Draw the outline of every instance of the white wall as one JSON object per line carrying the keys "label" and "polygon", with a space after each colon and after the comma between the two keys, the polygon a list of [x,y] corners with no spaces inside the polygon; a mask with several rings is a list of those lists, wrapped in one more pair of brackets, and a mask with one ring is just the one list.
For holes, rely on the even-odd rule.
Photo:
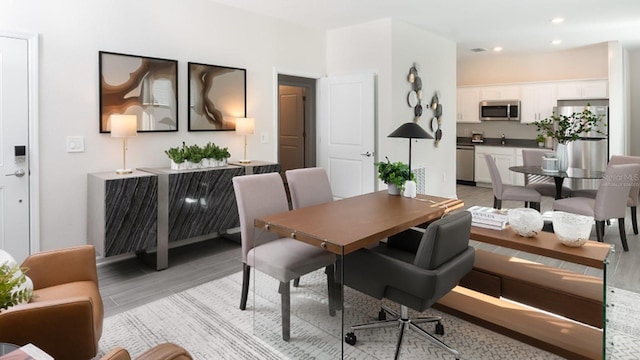
{"label": "white wall", "polygon": [[[444,196],[454,196],[456,192],[456,154],[455,150],[456,140],[456,43],[420,29],[412,25],[396,21],[393,25],[393,61],[392,116],[390,120],[391,127],[383,135],[387,134],[405,122],[413,121],[415,111],[408,105],[407,96],[412,87],[407,78],[411,66],[417,61],[420,65],[419,75],[423,85],[423,102],[429,103],[436,90],[440,93],[440,102],[444,108],[441,120],[442,139],[436,148],[434,140],[414,140],[412,147],[412,164],[414,168],[424,167],[426,171],[426,189],[429,194]],[[402,160],[408,158],[408,141],[404,139],[390,139],[385,137],[385,141],[394,143],[394,148],[404,147]],[[422,127],[433,135],[430,130],[429,123],[434,114],[428,110],[423,113],[419,123]]]}
{"label": "white wall", "polygon": [[[239,11],[204,0],[110,0],[67,0],[62,3],[45,0],[0,1],[0,31],[36,33],[40,36],[39,63],[41,211],[41,249],[45,250],[87,243],[86,220],[86,179],[88,173],[114,170],[121,166],[121,141],[99,133],[98,84],[98,50],[178,60],[179,106],[179,132],[155,133],[142,133],[129,141],[128,167],[167,167],[169,163],[163,151],[182,142],[204,144],[209,141],[229,147],[233,160],[242,157],[242,138],[231,132],[187,132],[187,61],[247,68],[247,115],[256,118],[256,134],[267,133],[270,143],[261,145],[259,135],[249,137],[248,156],[259,160],[274,161],[275,120],[273,116],[274,68],[298,69],[302,72],[325,73],[325,36],[322,32]],[[86,149],[85,153],[66,153],[65,138],[70,135],[84,136]]]}
{"label": "white wall", "polygon": [[600,78],[607,78],[609,69],[608,64],[608,43],[602,43],[571,50],[523,55],[489,52],[476,54],[471,57],[460,59],[457,64],[457,85],[476,85],[527,82]]}
{"label": "white wall", "polygon": [[[427,191],[431,194],[445,196],[455,196],[455,114],[456,54],[455,43],[405,23],[388,19],[384,19],[363,24],[330,31],[327,35],[327,73],[342,73],[359,71],[368,69],[377,72],[378,103],[377,108],[377,161],[383,161],[386,155],[392,161],[408,161],[409,144],[407,139],[391,139],[386,136],[402,124],[413,120],[413,109],[407,104],[407,95],[412,90],[407,78],[410,69],[415,61],[421,65],[420,75],[423,82],[424,101],[429,101],[436,90],[440,91],[444,110],[442,120],[443,137],[438,148],[434,146],[434,140],[414,140],[412,147],[412,168],[427,167]],[[429,129],[428,122],[433,115],[430,111],[426,111],[419,123],[424,129]]]}
{"label": "white wall", "polygon": [[637,137],[640,132],[640,53],[640,49],[636,49],[629,52],[628,58],[629,78],[629,94],[630,116],[629,133],[631,134],[630,149],[630,155],[636,156],[640,156],[640,141],[637,141]]}

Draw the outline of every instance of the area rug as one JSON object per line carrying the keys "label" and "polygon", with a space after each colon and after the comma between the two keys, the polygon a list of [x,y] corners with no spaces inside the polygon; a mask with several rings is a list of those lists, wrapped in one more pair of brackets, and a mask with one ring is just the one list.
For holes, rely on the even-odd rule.
{"label": "area rug", "polygon": [[[256,295],[250,297],[245,312],[238,309],[241,280],[240,273],[204,284],[105,319],[99,356],[118,345],[126,348],[134,356],[159,343],[170,341],[182,345],[197,359],[338,359],[342,342],[340,336],[340,317],[329,317],[326,308],[326,279],[321,270],[302,277],[300,287],[291,289],[292,317],[291,341],[285,342],[280,339],[280,298],[277,292],[277,282],[259,274],[254,286]],[[421,315],[441,315],[446,329],[443,341],[459,351],[464,359],[562,359],[555,355],[434,310],[429,310]],[[611,359],[634,359],[640,352],[640,295],[618,289],[611,297],[615,297],[616,311],[612,316],[610,329],[615,346]],[[366,330],[358,333],[358,341],[355,346],[344,345],[345,359],[393,359],[397,337],[397,327],[384,329]],[[374,321],[381,302],[346,288],[345,325]],[[414,333],[410,332],[405,337],[401,354],[401,359],[452,359],[452,356]],[[392,308],[398,308],[394,303],[386,303]],[[426,330],[433,331],[433,326],[425,326]]]}

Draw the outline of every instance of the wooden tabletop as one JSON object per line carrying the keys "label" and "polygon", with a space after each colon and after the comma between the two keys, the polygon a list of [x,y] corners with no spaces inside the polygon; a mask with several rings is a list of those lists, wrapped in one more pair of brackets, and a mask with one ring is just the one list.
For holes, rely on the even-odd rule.
{"label": "wooden tabletop", "polygon": [[508,227],[503,230],[494,230],[483,228],[473,226],[471,230],[471,239],[482,242],[504,247],[571,262],[596,268],[603,269],[604,265],[604,261],[607,257],[611,249],[612,244],[601,243],[594,241],[589,241],[581,247],[577,248],[566,246],[559,242],[555,234],[547,232],[540,232],[537,236],[529,238],[523,237],[515,233],[512,229]]}
{"label": "wooden tabletop", "polygon": [[344,255],[414,226],[437,219],[447,212],[464,207],[462,200],[420,195],[416,199],[390,195],[384,190],[282,213],[255,219],[254,225],[284,237],[290,237],[312,245],[324,248],[336,254]]}

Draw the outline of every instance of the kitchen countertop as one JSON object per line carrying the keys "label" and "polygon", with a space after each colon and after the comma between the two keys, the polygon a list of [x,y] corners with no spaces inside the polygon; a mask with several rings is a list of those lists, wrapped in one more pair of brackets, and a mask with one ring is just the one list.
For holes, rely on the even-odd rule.
{"label": "kitchen countertop", "polygon": [[484,142],[480,143],[475,142],[471,142],[471,137],[457,137],[457,144],[460,145],[493,146],[515,147],[522,148],[540,148],[535,140],[527,139],[522,139],[506,138],[506,142],[503,146],[501,143],[501,138],[484,138]]}

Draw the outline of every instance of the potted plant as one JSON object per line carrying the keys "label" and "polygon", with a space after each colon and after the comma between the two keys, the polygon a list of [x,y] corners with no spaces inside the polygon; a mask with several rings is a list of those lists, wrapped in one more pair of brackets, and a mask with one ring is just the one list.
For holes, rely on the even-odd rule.
{"label": "potted plant", "polygon": [[544,135],[542,134],[538,134],[536,138],[536,141],[539,147],[544,147],[546,139]]}
{"label": "potted plant", "polygon": [[415,175],[410,170],[408,165],[401,162],[392,163],[386,156],[386,162],[380,162],[376,163],[378,172],[378,178],[388,185],[388,193],[394,195],[399,195],[404,188],[405,181],[411,180],[415,181]]}
{"label": "potted plant", "polygon": [[178,147],[169,148],[168,150],[165,150],[165,154],[170,158],[171,162],[171,170],[185,170],[185,155],[183,150],[184,146],[184,141],[182,148]]}
{"label": "potted plant", "polygon": [[583,111],[565,115],[554,114],[550,117],[531,123],[536,126],[537,130],[547,137],[555,140],[558,144],[556,150],[558,161],[558,166],[560,171],[566,171],[568,167],[568,155],[566,145],[572,141],[578,140],[583,133],[588,132],[595,131],[600,134],[605,134],[598,130],[602,123],[602,115],[591,112],[589,108],[590,104],[587,104],[587,106]]}
{"label": "potted plant", "polygon": [[7,262],[0,264],[0,311],[19,304],[28,302],[33,297],[33,291],[26,285],[27,279],[24,273],[27,269],[15,265],[11,265]]}

